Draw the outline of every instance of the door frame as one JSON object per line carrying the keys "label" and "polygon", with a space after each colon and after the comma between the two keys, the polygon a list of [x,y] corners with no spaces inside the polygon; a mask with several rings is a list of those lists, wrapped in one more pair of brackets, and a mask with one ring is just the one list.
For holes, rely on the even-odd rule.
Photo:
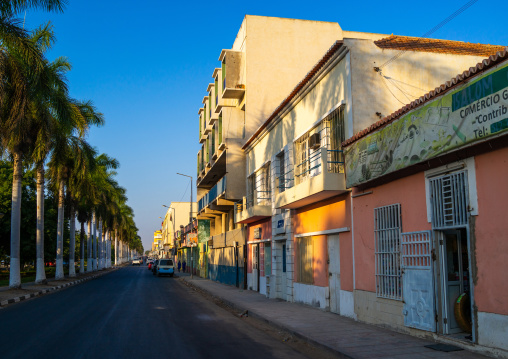
{"label": "door frame", "polygon": [[471,240],[470,229],[468,225],[446,228],[447,229],[434,230],[435,248],[440,248],[437,252],[437,259],[435,263],[437,271],[435,271],[435,282],[438,283],[436,293],[436,304],[439,303],[438,312],[438,334],[446,335],[450,335],[449,330],[449,320],[444,324],[444,318],[449,318],[447,303],[447,295],[448,293],[447,282],[446,245],[444,239],[445,232],[459,231],[465,228],[468,254],[469,277],[470,299],[470,304],[472,327],[472,342],[477,344],[477,329],[476,318],[474,310],[474,291],[472,259],[473,254],[471,250]]}

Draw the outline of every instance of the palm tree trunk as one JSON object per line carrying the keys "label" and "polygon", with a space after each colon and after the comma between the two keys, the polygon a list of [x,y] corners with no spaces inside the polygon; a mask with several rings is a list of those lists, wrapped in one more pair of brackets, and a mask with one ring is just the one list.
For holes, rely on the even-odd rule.
{"label": "palm tree trunk", "polygon": [[93,270],[92,261],[92,232],[91,227],[92,229],[92,223],[90,219],[88,222],[88,230],[87,249],[87,272],[91,272]]}
{"label": "palm tree trunk", "polygon": [[99,218],[98,225],[98,269],[101,270],[103,269],[103,255],[102,251],[103,247],[103,238],[102,223],[102,219]]}
{"label": "palm tree trunk", "polygon": [[13,176],[11,223],[11,243],[10,266],[10,271],[9,288],[21,288],[20,267],[20,234],[21,212],[22,186],[22,162],[21,155],[19,152],[13,154],[14,159]]}
{"label": "palm tree trunk", "polygon": [[115,266],[119,265],[118,254],[119,256],[118,241],[118,231],[119,230],[115,229],[115,244],[114,248],[115,252]]}
{"label": "palm tree trunk", "polygon": [[73,205],[71,203],[70,208],[70,232],[69,255],[69,277],[75,277],[76,275],[74,262],[75,264],[75,227],[76,213],[75,213]]}
{"label": "palm tree trunk", "polygon": [[85,248],[84,244],[85,238],[85,229],[84,222],[80,222],[81,227],[80,228],[80,274],[83,274],[85,271],[84,267],[85,257]]}
{"label": "palm tree trunk", "polygon": [[63,258],[63,240],[64,218],[64,181],[60,179],[59,188],[58,210],[57,235],[57,250],[56,263],[55,280],[64,279]]}
{"label": "palm tree trunk", "polygon": [[93,240],[92,247],[92,258],[93,256],[92,262],[92,266],[93,264],[92,270],[95,271],[97,270],[97,221],[95,211],[93,212],[92,221],[93,234],[92,239]]}
{"label": "palm tree trunk", "polygon": [[44,186],[45,182],[44,177],[45,176],[43,163],[37,166],[37,186],[36,190],[37,200],[37,217],[36,240],[36,277],[35,282],[39,284],[43,284],[47,283],[45,272],[44,253]]}

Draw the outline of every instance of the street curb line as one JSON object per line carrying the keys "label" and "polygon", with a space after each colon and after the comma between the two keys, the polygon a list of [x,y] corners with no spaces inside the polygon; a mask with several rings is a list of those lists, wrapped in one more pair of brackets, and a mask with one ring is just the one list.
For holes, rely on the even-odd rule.
{"label": "street curb line", "polygon": [[112,268],[112,270],[105,272],[100,273],[89,277],[76,280],[75,281],[56,286],[45,289],[32,293],[24,295],[1,301],[0,304],[0,308],[10,304],[17,303],[21,301],[52,292],[54,292],[67,287],[76,285],[92,279],[95,279],[109,273],[110,273],[120,268]]}
{"label": "street curb line", "polygon": [[335,355],[339,355],[338,358],[351,359],[355,359],[348,355],[304,335],[282,324],[275,321],[269,319],[255,312],[248,308],[240,306],[222,297],[219,297],[213,293],[208,290],[197,285],[184,278],[181,279],[194,288],[199,289],[207,293],[213,297],[217,297],[221,299],[224,303],[233,309],[241,312],[248,311],[248,315],[259,320],[261,320],[273,327],[287,332],[292,335],[302,340],[326,350]]}

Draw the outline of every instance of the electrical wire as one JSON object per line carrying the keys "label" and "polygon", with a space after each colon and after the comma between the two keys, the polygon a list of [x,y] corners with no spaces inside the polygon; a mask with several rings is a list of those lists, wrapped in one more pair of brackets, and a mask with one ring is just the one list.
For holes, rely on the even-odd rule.
{"label": "electrical wire", "polygon": [[394,98],[398,101],[403,105],[405,105],[405,103],[399,100],[391,90],[388,85],[387,82],[387,80],[382,76],[381,78],[383,79],[383,83]]}
{"label": "electrical wire", "polygon": [[[441,28],[452,20],[470,7],[479,0],[470,0],[465,4],[438,24],[421,36],[416,42],[417,43],[423,38],[427,37]],[[409,50],[401,50],[401,51],[383,64],[378,68],[381,69],[399,58],[405,54]]]}

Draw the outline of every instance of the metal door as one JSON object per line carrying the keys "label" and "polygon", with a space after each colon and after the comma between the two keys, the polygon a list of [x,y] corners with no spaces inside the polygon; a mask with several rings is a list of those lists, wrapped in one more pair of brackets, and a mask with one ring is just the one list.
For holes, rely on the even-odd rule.
{"label": "metal door", "polygon": [[340,262],[339,239],[339,235],[328,235],[328,258],[329,264],[328,268],[329,274],[329,289],[330,307],[330,311],[334,313],[340,314],[340,288],[341,290],[340,281]]}
{"label": "metal door", "polygon": [[255,291],[259,291],[259,245],[257,244],[253,244],[252,247],[252,276],[253,274],[252,283],[252,289]]}
{"label": "metal door", "polygon": [[403,295],[404,303],[403,307],[404,321],[405,326],[433,332],[436,332],[435,311],[434,280],[433,273],[432,244],[430,231],[423,231],[421,232],[402,233],[401,236]]}
{"label": "metal door", "polygon": [[281,288],[281,292],[282,294],[280,299],[287,300],[287,259],[286,248],[286,244],[282,244],[282,259]]}

